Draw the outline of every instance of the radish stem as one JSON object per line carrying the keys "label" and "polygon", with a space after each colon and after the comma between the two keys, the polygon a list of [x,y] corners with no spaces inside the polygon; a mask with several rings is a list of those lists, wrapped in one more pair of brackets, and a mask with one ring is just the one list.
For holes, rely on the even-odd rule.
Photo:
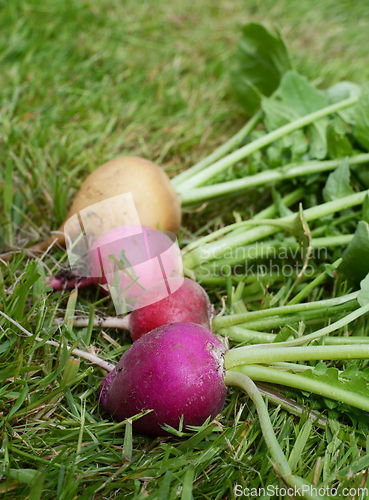
{"label": "radish stem", "polygon": [[249,396],[255,404],[258,414],[264,438],[277,468],[281,475],[292,474],[287,461],[287,460],[282,451],[274,433],[267,409],[260,393],[253,381],[247,375],[235,372],[226,371],[224,380],[226,385],[231,386],[237,386],[243,389]]}
{"label": "radish stem", "polygon": [[[129,320],[131,316],[127,315],[123,317],[118,317],[94,318],[93,325],[94,328],[113,328],[120,329],[129,330]],[[81,328],[89,326],[89,318],[75,317],[72,323],[74,327],[79,327]],[[56,318],[54,321],[54,325],[62,325],[65,321],[61,318]]]}
{"label": "radish stem", "polygon": [[[224,195],[229,195],[261,186],[282,181],[333,170],[342,163],[343,158],[331,160],[321,161],[315,160],[298,163],[289,164],[281,167],[264,171],[237,179],[230,181],[218,183],[212,185],[180,191],[181,187],[179,189],[181,196],[182,206],[189,205],[218,197]],[[348,158],[349,165],[355,165],[369,162],[369,154],[359,154]]]}
{"label": "radish stem", "polygon": [[173,186],[177,188],[195,174],[203,170],[214,162],[225,156],[228,153],[234,148],[238,146],[247,135],[251,132],[261,119],[263,113],[260,109],[233,137],[219,147],[207,157],[201,160],[193,166],[174,177],[171,181]]}
{"label": "radish stem", "polygon": [[[231,237],[239,231],[243,231],[252,228],[247,226],[249,221],[243,221],[226,226],[196,240],[187,245],[182,251],[182,255],[184,255],[190,251],[204,244],[212,241],[216,239],[220,236]],[[282,202],[287,208],[301,199],[304,194],[304,190],[300,188],[282,198]],[[273,204],[260,212],[254,215],[252,220],[264,220],[262,219],[273,217],[277,212],[276,204],[274,202]]]}
{"label": "radish stem", "polygon": [[369,401],[367,397],[352,393],[349,391],[334,387],[331,384],[317,380],[313,380],[309,378],[296,374],[279,370],[275,368],[254,364],[245,365],[235,367],[230,371],[236,371],[250,377],[255,381],[266,382],[282,385],[300,390],[314,393],[334,400],[346,404],[356,407],[365,411],[369,411]]}
{"label": "radish stem", "polygon": [[[320,275],[313,280],[289,301],[287,305],[294,305],[300,302],[317,286],[324,282],[328,275],[328,271],[326,268]],[[338,268],[342,261],[342,258],[337,259],[331,266],[332,270]]]}
{"label": "radish stem", "polygon": [[[216,259],[216,263],[212,262],[208,263],[202,263],[201,266],[194,268],[193,270],[197,276],[201,277],[201,271],[211,270],[214,274],[217,271],[221,273],[228,266],[233,266],[237,264],[246,264],[246,262],[262,259],[270,259],[270,265],[273,259],[277,258],[280,251],[285,255],[288,250],[291,257],[296,258],[300,256],[303,261],[303,253],[298,242],[292,236],[283,240],[276,239],[264,242],[259,242],[246,246],[239,247],[226,254],[227,257]],[[345,246],[350,243],[355,234],[345,234],[341,235],[311,239],[311,249],[318,254],[322,253],[325,258],[325,249]]]}
{"label": "radish stem", "polygon": [[267,364],[279,362],[290,362],[320,360],[359,359],[369,359],[369,345],[360,344],[358,345],[321,345],[290,347],[281,346],[282,343],[269,344],[257,346],[249,346],[234,348],[229,351],[225,354],[225,366],[227,370],[243,364]]}
{"label": "radish stem", "polygon": [[359,292],[354,292],[340,297],[312,302],[295,304],[296,305],[289,305],[273,308],[225,316],[213,318],[213,327],[215,330],[222,328],[231,326],[257,319],[259,319],[277,315],[292,314],[299,312],[313,310],[318,311],[325,308],[343,304],[356,299]]}
{"label": "radish stem", "polygon": [[[357,309],[357,305],[353,302],[348,303],[319,310],[319,314],[314,310],[307,311],[290,315],[269,317],[243,323],[237,326],[226,327],[216,331],[216,333],[226,336],[233,340],[233,336],[240,342],[248,340],[247,336],[243,341],[241,332],[243,329],[260,331],[278,329],[286,325],[291,326],[291,335],[293,331],[292,326],[296,326],[303,321],[304,324],[315,325],[321,324],[324,321],[337,319],[337,316],[353,309]],[[307,337],[306,335],[301,338]]]}
{"label": "radish stem", "polygon": [[296,416],[300,417],[304,415],[313,423],[321,428],[325,429],[327,424],[327,419],[316,412],[310,409],[309,410],[302,405],[286,397],[277,391],[268,386],[261,383],[255,384],[260,392],[268,398],[268,402],[272,402],[274,406],[279,406],[283,409]]}
{"label": "radish stem", "polygon": [[[275,222],[271,222],[272,225],[265,224],[263,220],[263,224],[258,227],[254,227],[247,231],[232,238],[222,239],[201,246],[184,255],[183,260],[184,266],[188,269],[192,269],[200,265],[204,262],[216,259],[223,256],[225,252],[230,252],[232,249],[249,244],[276,233],[280,230],[280,227],[276,227]],[[369,189],[361,192],[318,205],[307,209],[303,211],[306,222],[310,222],[336,212],[344,210],[363,203],[365,198],[369,193]],[[278,221],[285,226],[292,225],[295,221],[298,216],[297,212],[281,218]],[[241,223],[246,227],[255,225],[254,219]]]}
{"label": "radish stem", "polygon": [[[369,305],[367,305],[357,309],[353,312],[347,315],[333,323],[317,331],[307,335],[304,335],[296,339],[289,340],[282,342],[273,344],[273,346],[290,345],[295,346],[305,344],[322,337],[345,326],[367,312],[369,309]],[[304,317],[291,317],[291,316],[276,318],[268,318],[258,321],[251,322],[246,323],[247,328],[254,329],[260,328],[262,330],[275,327],[282,326],[289,323],[294,323],[310,317],[316,318],[315,321],[320,321],[323,315],[323,311],[319,312],[320,319],[316,317],[316,312],[314,311],[304,312]],[[240,339],[237,341],[242,341],[242,335],[241,328],[236,326],[222,329],[216,332],[231,339],[233,338],[233,330],[235,333],[235,339]],[[345,304],[326,309],[327,313],[331,319],[338,309],[344,310]],[[247,333],[246,334],[244,340],[248,340]]]}
{"label": "radish stem", "polygon": [[240,160],[290,133],[326,116],[353,105],[359,100],[359,96],[355,96],[326,107],[297,119],[255,140],[223,158],[219,160],[209,167],[204,170],[199,172],[186,181],[180,184],[179,192],[183,193],[192,188],[200,186]]}
{"label": "radish stem", "polygon": [[258,415],[260,424],[264,438],[272,458],[273,464],[275,468],[287,484],[294,489],[303,492],[303,496],[308,499],[315,500],[327,498],[320,495],[314,495],[314,488],[305,480],[292,474],[292,471],[275,435],[269,416],[268,411],[260,392],[249,376],[245,373],[239,373],[226,371],[225,380],[226,385],[238,386],[247,393],[255,405]]}

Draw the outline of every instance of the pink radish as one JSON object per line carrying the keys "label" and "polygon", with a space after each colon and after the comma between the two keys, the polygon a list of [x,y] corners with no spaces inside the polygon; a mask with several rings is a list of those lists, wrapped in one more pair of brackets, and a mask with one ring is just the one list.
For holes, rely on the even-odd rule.
{"label": "pink radish", "polygon": [[123,308],[128,304],[128,311],[147,288],[165,279],[176,276],[182,276],[182,263],[179,248],[173,234],[174,240],[167,233],[151,228],[139,226],[120,226],[102,235],[92,246],[88,255],[89,273],[95,280],[96,284],[100,283],[110,290],[118,315],[127,311]]}
{"label": "pink radish", "polygon": [[[74,269],[83,266],[79,277],[70,273],[66,276],[62,274],[52,278],[48,277],[49,285],[58,290],[66,288],[71,289],[77,284],[81,289],[94,283],[104,289],[106,293],[111,293],[117,313],[122,314],[132,309],[135,302],[148,288],[157,283],[172,277],[180,278],[176,283],[180,286],[183,273],[180,251],[174,234],[147,227],[137,225],[133,226],[128,225],[112,229],[98,238],[89,250],[87,255],[78,255],[80,250],[89,247],[81,241],[76,254],[70,255],[70,262]],[[171,293],[175,291],[172,286]]]}

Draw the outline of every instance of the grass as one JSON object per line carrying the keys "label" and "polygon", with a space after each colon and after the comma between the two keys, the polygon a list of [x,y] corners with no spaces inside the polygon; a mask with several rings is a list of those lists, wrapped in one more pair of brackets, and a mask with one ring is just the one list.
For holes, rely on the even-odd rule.
{"label": "grass", "polygon": [[[63,222],[69,204],[85,175],[103,162],[119,155],[140,155],[162,165],[171,176],[196,162],[236,132],[248,119],[233,99],[229,83],[229,70],[242,23],[255,19],[280,29],[290,49],[295,67],[323,87],[346,78],[361,84],[369,79],[367,52],[369,16],[365,3],[327,0],[304,2],[295,0],[237,1],[184,0],[180,3],[106,0],[100,2],[61,0],[0,0],[0,249],[21,246],[44,237]],[[132,434],[129,423],[114,423],[100,412],[96,392],[104,374],[102,370],[70,359],[65,342],[71,346],[92,344],[101,357],[116,362],[129,344],[128,336],[115,331],[77,330],[66,324],[59,328],[52,326],[53,317],[74,306],[68,294],[46,294],[42,277],[62,264],[62,252],[45,257],[43,266],[19,253],[10,264],[0,267],[0,309],[7,317],[0,316],[0,434],[2,441],[0,452],[0,497],[6,499],[176,499],[235,499],[235,485],[251,488],[273,487],[275,492],[262,498],[282,498],[275,488],[280,487],[267,452],[254,407],[239,390],[231,390],[222,415],[215,424],[205,425],[190,436],[156,439]],[[368,461],[366,427],[357,434],[347,419],[329,417],[324,429],[310,425],[305,412],[299,418],[271,405],[270,414],[279,442],[297,475],[330,485],[341,479],[341,487],[366,485]],[[185,214],[184,227],[200,234],[206,224],[215,229],[230,216],[231,207],[224,204]],[[114,313],[111,304],[90,292],[80,293],[75,307],[87,315],[94,309],[102,313]],[[39,343],[35,336],[62,341],[60,349]],[[218,308],[226,290],[221,287],[210,292]],[[288,395],[305,405],[307,400],[292,391]],[[33,335],[29,338],[8,317]],[[357,328],[366,334],[366,325],[360,322]],[[247,210],[241,203],[236,207],[243,214]],[[264,204],[255,197],[249,202]]]}

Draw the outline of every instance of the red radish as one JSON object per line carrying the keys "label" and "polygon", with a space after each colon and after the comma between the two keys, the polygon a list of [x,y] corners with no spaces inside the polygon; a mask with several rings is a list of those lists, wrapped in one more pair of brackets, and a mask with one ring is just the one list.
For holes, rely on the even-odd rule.
{"label": "red radish", "polygon": [[[132,340],[135,341],[148,332],[166,324],[180,322],[193,322],[211,330],[212,328],[213,307],[205,290],[196,282],[188,278],[176,277],[157,283],[144,292],[138,299],[131,314],[120,317],[105,317],[95,318],[93,326],[97,328],[112,328],[128,330],[131,334]],[[87,327],[90,319],[75,317],[73,323],[75,327]],[[56,319],[54,324],[61,324],[64,320]],[[80,284],[87,282],[86,278],[81,280]]]}
{"label": "red radish", "polygon": [[182,322],[191,322],[201,325],[206,328],[211,329],[212,307],[208,296],[204,289],[196,282],[188,278],[176,277],[178,278],[171,278],[165,281],[166,288],[163,288],[163,283],[157,283],[151,287],[139,297],[132,312],[129,316],[129,328],[133,341],[135,341],[143,335],[160,326],[171,323]]}
{"label": "red radish", "polygon": [[133,422],[133,428],[137,431],[155,435],[165,435],[168,433],[162,428],[166,424],[178,429],[182,415],[185,430],[190,426],[202,425],[209,416],[213,420],[221,411],[224,404],[227,389],[224,380],[223,356],[226,350],[221,342],[210,330],[193,323],[181,322],[162,326],[148,333],[136,341],[123,355],[116,367],[110,387],[109,382],[104,406],[119,421],[129,418],[143,411],[152,409],[152,412]]}
{"label": "red radish", "polygon": [[[196,282],[188,278],[176,277],[157,283],[144,292],[138,299],[132,312],[128,315],[121,317],[94,318],[94,328],[112,328],[129,330],[134,342],[143,335],[156,328],[170,323],[183,322],[192,322],[212,330],[213,307],[205,290]],[[90,319],[76,317],[73,324],[77,327],[87,327]],[[81,285],[88,280],[86,278],[81,280]],[[56,319],[54,323],[59,324],[62,320]]]}

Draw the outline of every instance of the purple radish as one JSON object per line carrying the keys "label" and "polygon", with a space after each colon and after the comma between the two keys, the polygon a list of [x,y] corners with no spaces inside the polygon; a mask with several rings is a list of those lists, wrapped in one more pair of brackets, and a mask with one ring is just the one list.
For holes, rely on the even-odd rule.
{"label": "purple radish", "polygon": [[109,412],[107,405],[107,395],[116,374],[117,367],[116,367],[106,375],[101,384],[99,390],[99,401],[104,411]]}
{"label": "purple radish", "polygon": [[103,392],[107,388],[103,405],[119,422],[146,410],[154,410],[133,423],[133,428],[137,431],[154,435],[165,435],[169,434],[162,428],[166,424],[178,429],[182,415],[184,430],[191,426],[201,426],[209,416],[213,420],[221,411],[224,404],[227,390],[224,380],[223,356],[226,350],[218,338],[208,329],[193,323],[179,322],[160,327],[139,338],[124,354],[114,370],[113,380],[103,381]]}

